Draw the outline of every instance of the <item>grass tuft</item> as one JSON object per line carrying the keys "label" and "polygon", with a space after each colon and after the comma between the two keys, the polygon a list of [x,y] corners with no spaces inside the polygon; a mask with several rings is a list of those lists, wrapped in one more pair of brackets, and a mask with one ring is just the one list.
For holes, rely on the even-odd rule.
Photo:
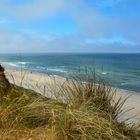
{"label": "grass tuft", "polygon": [[125,123],[118,120],[125,111],[122,108],[124,104],[128,97],[124,99],[120,98],[115,100],[115,90],[111,86],[107,85],[103,79],[97,78],[96,79],[95,75],[86,76],[86,82],[76,77],[73,81],[67,78],[64,83],[60,83],[54,80],[51,84],[46,85],[45,92],[51,94],[53,94],[52,98],[43,96],[31,90],[24,89],[24,88],[13,85],[6,91],[1,90],[0,93],[0,140],[65,140],[128,140],[136,140],[140,139],[139,125],[132,124],[130,125]]}

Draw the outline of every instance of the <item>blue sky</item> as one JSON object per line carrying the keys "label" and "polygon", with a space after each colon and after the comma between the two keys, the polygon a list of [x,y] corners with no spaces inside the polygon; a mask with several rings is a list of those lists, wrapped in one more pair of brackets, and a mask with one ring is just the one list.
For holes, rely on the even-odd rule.
{"label": "blue sky", "polygon": [[123,53],[140,52],[140,0],[69,0],[71,1],[65,0],[1,0],[0,3],[0,53],[23,53],[56,52],[88,52],[92,53],[101,52],[119,52]]}

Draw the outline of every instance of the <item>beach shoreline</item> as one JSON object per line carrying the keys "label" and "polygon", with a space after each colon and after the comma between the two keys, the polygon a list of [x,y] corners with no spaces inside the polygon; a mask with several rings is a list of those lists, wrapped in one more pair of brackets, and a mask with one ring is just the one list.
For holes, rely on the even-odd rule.
{"label": "beach shoreline", "polygon": [[[55,75],[49,75],[41,73],[28,71],[24,70],[20,71],[19,69],[13,68],[6,68],[5,74],[8,79],[10,83],[26,88],[26,89],[30,89],[35,91],[43,95],[48,97],[48,94],[45,93],[44,88],[46,85],[51,84],[49,85],[54,84],[54,81],[58,83],[59,83],[63,84],[66,80],[66,78]],[[128,109],[134,108],[134,109],[126,113],[123,117],[124,121],[127,118],[131,118],[131,117],[136,115],[135,119],[136,123],[138,121],[140,121],[140,93],[126,90],[122,89],[117,89],[116,94],[116,96],[117,98],[121,96],[122,98],[126,98],[126,97],[130,96],[125,103],[123,108],[127,110]],[[50,97],[53,95],[49,95]]]}

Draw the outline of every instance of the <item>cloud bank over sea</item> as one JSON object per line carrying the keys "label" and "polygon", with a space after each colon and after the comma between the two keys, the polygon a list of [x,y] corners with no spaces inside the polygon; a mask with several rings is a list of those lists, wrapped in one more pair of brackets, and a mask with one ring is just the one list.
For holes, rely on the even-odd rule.
{"label": "cloud bank over sea", "polygon": [[53,52],[140,52],[140,24],[139,11],[140,1],[136,0],[132,1],[118,0],[117,1],[109,0],[94,1],[90,0],[73,0],[69,1],[63,0],[30,0],[32,1],[22,0],[18,1],[14,0],[13,1],[7,0],[6,1],[2,0],[0,3],[0,42],[1,46],[0,48],[0,52]]}

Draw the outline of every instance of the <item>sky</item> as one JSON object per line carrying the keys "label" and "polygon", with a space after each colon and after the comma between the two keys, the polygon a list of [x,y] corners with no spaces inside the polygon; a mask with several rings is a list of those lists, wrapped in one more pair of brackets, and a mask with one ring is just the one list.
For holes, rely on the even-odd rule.
{"label": "sky", "polygon": [[140,53],[140,0],[0,0],[0,53],[59,53],[63,52],[72,53],[106,53],[110,52],[117,53]]}

